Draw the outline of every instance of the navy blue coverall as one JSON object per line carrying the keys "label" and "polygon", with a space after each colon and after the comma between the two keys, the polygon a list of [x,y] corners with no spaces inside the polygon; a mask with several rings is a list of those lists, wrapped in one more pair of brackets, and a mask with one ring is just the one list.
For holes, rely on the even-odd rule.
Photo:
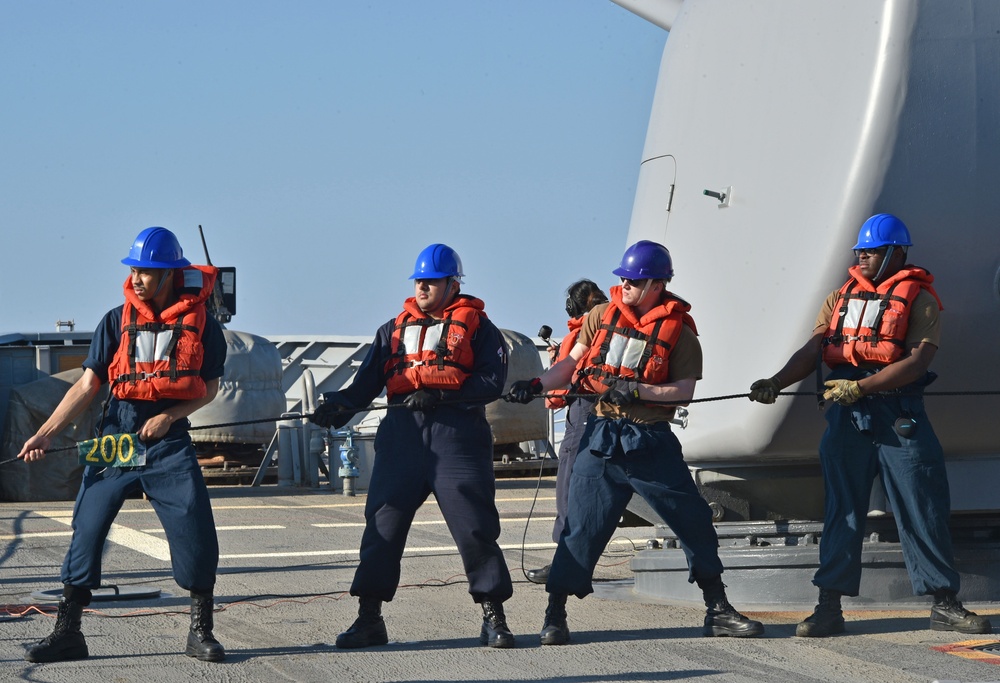
{"label": "navy blue coverall", "polygon": [[[895,517],[904,558],[915,595],[929,595],[943,589],[959,592],[960,576],[954,568],[949,526],[950,496],[943,451],[924,409],[922,390],[927,380],[903,388],[894,394],[866,395],[850,406],[831,404],[826,413],[828,425],[820,444],[820,459],[824,478],[825,498],[824,526],[820,544],[820,566],[813,579],[814,585],[850,596],[859,595],[862,568],[861,557],[871,488],[876,474],[880,474]],[[852,366],[840,366],[829,375],[833,379],[860,379],[865,373]],[[912,421],[913,428],[908,437],[899,435],[893,425],[900,418]]]}
{"label": "navy blue coverall", "polygon": [[[592,580],[593,572],[633,494],[639,494],[676,534],[688,560],[690,581],[714,579],[722,574],[724,568],[718,554],[718,539],[708,504],[701,496],[683,457],[681,446],[669,425],[675,411],[667,406],[622,409],[622,416],[603,415],[605,403],[593,401],[594,411],[588,416],[571,474],[566,525],[559,540],[546,584],[546,592],[583,597],[593,592]],[[687,367],[676,371],[686,374],[674,378],[675,364],[671,363],[668,381],[701,376],[701,348],[693,330],[686,328],[670,354],[685,352],[689,359]],[[600,321],[604,310],[603,304],[590,312],[579,342],[585,345],[592,343],[588,330],[595,321]],[[641,422],[629,417],[646,416]]]}
{"label": "navy blue coverall", "polygon": [[[100,588],[103,549],[112,524],[126,497],[140,491],[146,494],[163,527],[169,547],[174,578],[183,589],[203,594],[213,593],[218,563],[219,549],[209,496],[188,431],[191,422],[184,418],[173,423],[164,437],[147,445],[146,466],[136,468],[86,467],[74,507],[71,543],[62,567],[62,580],[65,585],[90,589]],[[154,401],[120,400],[111,395],[101,434],[136,433],[147,420],[180,401],[170,399]],[[95,333],[83,367],[94,371],[104,384],[108,381],[108,369],[120,344],[122,306],[107,313]],[[207,381],[223,377],[226,352],[226,343],[220,324],[208,315],[202,337],[205,354],[200,376]]]}
{"label": "navy blue coverall", "polygon": [[699,493],[683,457],[680,443],[667,422],[639,424],[625,418],[611,419],[590,414],[571,476],[567,525],[557,547],[546,585],[548,593],[571,594],[581,598],[593,592],[592,580],[593,572],[634,492],[641,496],[677,535],[689,563],[689,580],[713,578],[723,573],[723,566],[718,555],[718,540],[709,506]]}
{"label": "navy blue coverall", "polygon": [[[444,392],[444,400],[461,402],[435,405],[427,411],[412,411],[400,405],[406,396],[395,396],[378,428],[374,444],[375,455],[365,511],[366,527],[361,541],[360,560],[350,592],[354,596],[392,601],[399,583],[402,557],[409,529],[418,507],[433,493],[463,561],[474,602],[493,601],[504,602],[513,594],[512,581],[499,543],[500,521],[496,506],[492,434],[485,415],[485,404],[501,396],[507,373],[507,349],[498,328],[484,316],[471,343],[475,359],[472,371],[459,390]],[[371,347],[350,386],[324,395],[324,400],[352,409],[362,409],[383,392],[386,382],[384,369],[390,357],[394,319],[379,328]]]}
{"label": "navy blue coverall", "polygon": [[586,424],[586,420],[593,408],[594,397],[577,397],[565,409],[565,428],[558,454],[558,461],[556,485],[556,519],[553,526],[552,538],[557,544],[566,525],[571,477],[572,472]]}

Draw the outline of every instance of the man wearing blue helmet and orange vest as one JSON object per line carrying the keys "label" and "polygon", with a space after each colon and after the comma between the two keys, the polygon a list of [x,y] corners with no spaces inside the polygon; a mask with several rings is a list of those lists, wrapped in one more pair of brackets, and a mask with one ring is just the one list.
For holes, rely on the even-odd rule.
{"label": "man wearing blue helmet and orange vest", "polygon": [[326,394],[311,420],[321,426],[339,428],[347,423],[354,411],[363,409],[385,389],[389,408],[378,428],[374,444],[375,454],[365,511],[366,527],[361,541],[360,560],[350,592],[359,598],[359,617],[336,641],[337,648],[360,648],[385,644],[389,641],[380,605],[393,599],[398,586],[407,533],[417,510],[432,492],[461,555],[473,599],[484,611],[479,643],[496,648],[512,648],[516,642],[505,621],[503,604],[512,594],[512,581],[499,544],[500,522],[495,500],[492,433],[485,414],[485,404],[500,397],[507,377],[507,351],[500,332],[486,316],[482,300],[461,293],[462,264],[456,251],[444,244],[432,244],[419,253],[412,278],[415,294],[404,302],[404,311],[378,329],[374,342],[349,387]]}
{"label": "man wearing blue helmet and orange vest", "polygon": [[610,288],[611,302],[594,307],[587,316],[572,352],[538,378],[513,383],[507,399],[525,404],[544,391],[563,387],[576,375],[576,392],[594,394],[597,399],[587,421],[572,471],[566,520],[546,582],[549,600],[540,637],[542,645],[564,645],[570,638],[565,607],[569,593],[581,598],[593,592],[592,579],[594,569],[633,493],[642,496],[678,536],[689,563],[689,580],[701,587],[707,609],[702,633],[707,636],[755,636],[763,633],[763,625],[740,614],[728,601],[722,579],[723,566],[718,554],[718,540],[708,503],[700,496],[670,425],[677,406],[690,401],[702,372],[702,354],[689,304],[665,289],[674,275],[669,252],[662,244],[643,240],[629,247],[614,274],[620,276],[622,285]]}
{"label": "man wearing blue helmet and orange vest", "polygon": [[205,302],[212,292],[218,270],[210,266],[194,266],[186,259],[174,234],[159,226],[141,231],[122,263],[131,268],[124,285],[125,304],[107,312],[93,337],[82,377],[73,385],[45,423],[26,441],[17,457],[31,463],[44,457],[53,437],[67,427],[97,396],[102,384],[109,383],[110,393],[99,430],[101,456],[128,443],[128,458],[99,459],[86,467],[73,514],[73,537],[62,567],[63,592],[53,633],[28,649],[25,658],[33,663],[81,659],[90,654],[81,629],[81,616],[101,582],[101,558],[109,530],[126,497],[143,491],[163,524],[169,546],[175,581],[191,595],[191,621],[185,653],[202,661],[221,661],[225,651],[212,634],[214,594],[219,550],[209,497],[188,431],[187,417],[216,396],[226,357],[226,344],[220,324],[206,312]]}
{"label": "man wearing blue helmet and orange vest", "polygon": [[820,544],[820,565],[812,581],[819,589],[819,600],[813,614],[797,626],[797,637],[824,637],[846,631],[840,597],[859,595],[862,566],[862,547],[870,492],[876,475],[880,475],[894,512],[904,557],[915,595],[933,595],[930,629],[975,634],[991,632],[990,620],[965,610],[957,596],[961,579],[954,566],[949,526],[950,498],[943,451],[924,410],[922,390],[937,377],[928,370],[940,343],[940,301],[932,286],[933,277],[927,270],[906,263],[908,248],[913,244],[905,224],[893,214],[876,214],[863,223],[854,250],[859,262],[850,268],[848,282],[826,298],[815,323],[812,336],[774,376],[751,384],[749,399],[771,405],[780,390],[804,379],[815,371],[820,357],[832,370],[825,383],[824,398],[833,402],[826,414],[828,425],[819,447],[825,492],[824,526]]}

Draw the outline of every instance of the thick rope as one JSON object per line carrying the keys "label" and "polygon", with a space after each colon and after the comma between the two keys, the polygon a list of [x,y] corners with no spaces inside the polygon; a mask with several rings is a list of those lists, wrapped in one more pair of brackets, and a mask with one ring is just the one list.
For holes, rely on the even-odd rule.
{"label": "thick rope", "polygon": [[[311,420],[314,413],[286,413],[281,416],[189,427],[189,431],[204,430],[263,423],[287,421],[301,419]],[[736,399],[749,397],[749,393],[740,393],[678,401],[643,400],[642,403],[667,406],[686,405]],[[1000,391],[950,391],[928,392],[914,392],[926,396],[979,396],[1000,395]],[[332,411],[336,415],[353,414],[407,407],[401,403],[380,405],[372,405],[359,409],[347,409]],[[434,404],[439,405],[481,403],[489,403],[501,399],[509,402],[508,394],[498,398],[442,400]],[[532,399],[593,397],[595,394],[565,393],[543,393],[535,395]],[[787,392],[776,392],[776,396],[808,396],[819,397],[823,394],[818,392],[799,391]],[[50,449],[45,453],[55,453],[76,450],[78,443],[72,446]],[[0,467],[20,460],[16,457],[0,461]],[[908,392],[891,391],[873,395],[904,395]]]}

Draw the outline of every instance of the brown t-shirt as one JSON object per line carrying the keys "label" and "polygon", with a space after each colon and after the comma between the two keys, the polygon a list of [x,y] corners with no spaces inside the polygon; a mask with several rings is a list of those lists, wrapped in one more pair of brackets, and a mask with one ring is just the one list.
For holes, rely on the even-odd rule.
{"label": "brown t-shirt", "polygon": [[[702,378],[703,357],[700,343],[695,332],[685,325],[682,329],[674,348],[670,351],[668,363],[668,383],[685,379],[693,378],[697,380]],[[676,410],[671,406],[663,406],[636,404],[624,408],[597,401],[594,411],[598,416],[614,419],[624,417],[639,423],[650,423],[671,420]],[[577,343],[590,347],[600,326],[603,315],[609,304],[601,304],[592,309],[584,321]]]}
{"label": "brown t-shirt", "polygon": [[[938,303],[934,296],[925,289],[921,289],[911,307],[906,334],[905,343],[906,349],[914,348],[924,341],[939,348],[940,342],[940,321]],[[836,290],[827,297],[817,317],[813,332],[826,330],[829,326],[840,290]]]}

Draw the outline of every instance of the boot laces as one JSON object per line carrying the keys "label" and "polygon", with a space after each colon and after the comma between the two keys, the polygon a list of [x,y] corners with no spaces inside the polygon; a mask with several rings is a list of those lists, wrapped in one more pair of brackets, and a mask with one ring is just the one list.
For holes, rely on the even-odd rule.
{"label": "boot laces", "polygon": [[956,615],[960,618],[964,618],[970,614],[964,607],[954,594],[946,593],[937,600],[935,606],[941,610],[946,612],[950,612]]}
{"label": "boot laces", "polygon": [[724,597],[708,600],[706,605],[710,614],[716,615],[729,614],[740,618],[744,618],[729,602],[727,598],[723,596]]}
{"label": "boot laces", "polygon": [[60,602],[58,606],[57,615],[57,619],[52,634],[45,639],[47,641],[75,630],[74,620],[72,614],[72,606],[67,602]]}
{"label": "boot laces", "polygon": [[192,603],[192,619],[191,630],[200,636],[202,640],[213,638],[212,630],[214,625],[213,612],[213,601],[209,600],[205,601],[197,600]]}
{"label": "boot laces", "polygon": [[565,605],[551,604],[546,608],[545,615],[545,625],[566,623],[567,613]]}
{"label": "boot laces", "polygon": [[68,615],[68,611],[60,607],[59,614],[58,612],[57,620],[52,633],[46,640],[57,637],[66,633],[70,630],[70,620]]}
{"label": "boot laces", "polygon": [[483,602],[483,611],[486,621],[494,628],[502,627],[506,628],[505,617],[502,605],[490,602]]}

